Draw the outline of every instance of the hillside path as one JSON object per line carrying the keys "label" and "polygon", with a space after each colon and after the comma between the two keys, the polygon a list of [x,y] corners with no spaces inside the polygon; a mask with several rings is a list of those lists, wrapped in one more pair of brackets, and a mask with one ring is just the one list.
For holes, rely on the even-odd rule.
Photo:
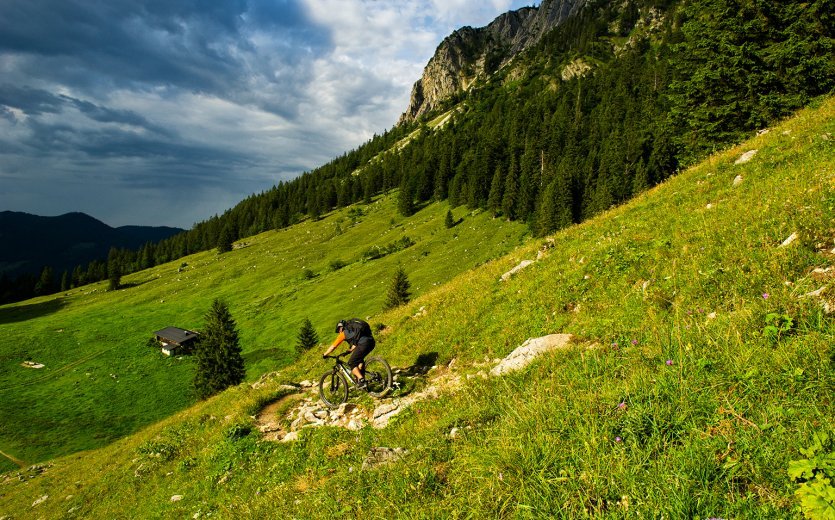
{"label": "hillside path", "polygon": [[13,456],[6,453],[1,450],[0,451],[0,455],[1,455],[9,460],[16,465],[21,468],[25,468],[27,465],[25,462],[18,459]]}

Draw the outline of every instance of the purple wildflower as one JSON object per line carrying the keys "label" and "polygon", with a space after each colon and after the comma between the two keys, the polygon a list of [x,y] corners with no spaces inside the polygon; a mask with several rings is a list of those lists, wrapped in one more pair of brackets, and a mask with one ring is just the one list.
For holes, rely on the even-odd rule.
{"label": "purple wildflower", "polygon": [[769,297],[769,293],[763,293],[762,296],[763,299],[768,299]]}
{"label": "purple wildflower", "polygon": [[627,404],[624,402],[620,402],[618,405],[618,409],[619,409],[623,410],[627,408]]}
{"label": "purple wildflower", "polygon": [[633,339],[631,342],[631,343],[633,346],[638,344],[639,343],[637,339]]}
{"label": "purple wildflower", "polygon": [[614,440],[615,440],[616,443],[618,443],[622,442],[622,438],[620,436],[616,436]]}
{"label": "purple wildflower", "polygon": [[674,364],[673,360],[669,359],[666,361],[666,365],[668,366],[672,366]]}

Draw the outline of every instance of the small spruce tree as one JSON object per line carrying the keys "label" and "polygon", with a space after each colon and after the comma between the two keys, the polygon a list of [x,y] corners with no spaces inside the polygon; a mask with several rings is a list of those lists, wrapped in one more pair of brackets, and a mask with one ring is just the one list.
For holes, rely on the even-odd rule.
{"label": "small spruce tree", "polygon": [[410,300],[410,291],[411,285],[405,272],[401,265],[399,266],[395,274],[388,292],[385,304],[385,309],[390,309],[409,302]]}
{"label": "small spruce tree", "polygon": [[242,356],[236,324],[230,313],[227,305],[216,298],[206,316],[206,327],[195,347],[194,354],[196,369],[193,385],[197,395],[200,399],[205,399],[231,386],[241,383],[245,375],[244,361]]}
{"label": "small spruce tree", "polygon": [[319,342],[319,338],[317,333],[314,328],[312,323],[309,318],[305,318],[301,328],[297,337],[298,342],[296,346],[296,350],[300,354],[316,346]]}
{"label": "small spruce tree", "polygon": [[454,217],[450,209],[448,211],[445,218],[445,226],[448,230],[449,229],[455,226],[455,225]]}

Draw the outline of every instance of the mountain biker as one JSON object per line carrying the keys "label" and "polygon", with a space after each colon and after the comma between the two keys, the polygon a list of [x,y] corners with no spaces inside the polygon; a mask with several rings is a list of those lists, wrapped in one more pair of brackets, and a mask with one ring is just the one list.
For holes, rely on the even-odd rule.
{"label": "mountain biker", "polygon": [[324,352],[323,357],[327,356],[343,342],[348,342],[351,346],[351,356],[349,359],[348,364],[357,381],[360,388],[366,388],[366,382],[364,376],[364,359],[374,348],[376,344],[372,334],[370,325],[363,320],[356,318],[347,320],[340,320],[336,326],[335,331],[338,335],[330,347]]}

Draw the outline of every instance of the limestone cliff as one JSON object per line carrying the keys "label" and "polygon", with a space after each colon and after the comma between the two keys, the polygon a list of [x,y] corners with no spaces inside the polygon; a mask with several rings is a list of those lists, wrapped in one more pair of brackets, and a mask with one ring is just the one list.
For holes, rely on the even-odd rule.
{"label": "limestone cliff", "polygon": [[422,77],[414,84],[408,109],[401,117],[400,123],[414,120],[435,108],[443,101],[460,91],[467,90],[475,80],[496,71],[525,49],[538,42],[543,35],[580,10],[590,0],[543,0],[539,7],[528,7],[502,14],[487,26],[480,28],[464,27],[455,31],[441,43],[425,68]]}

